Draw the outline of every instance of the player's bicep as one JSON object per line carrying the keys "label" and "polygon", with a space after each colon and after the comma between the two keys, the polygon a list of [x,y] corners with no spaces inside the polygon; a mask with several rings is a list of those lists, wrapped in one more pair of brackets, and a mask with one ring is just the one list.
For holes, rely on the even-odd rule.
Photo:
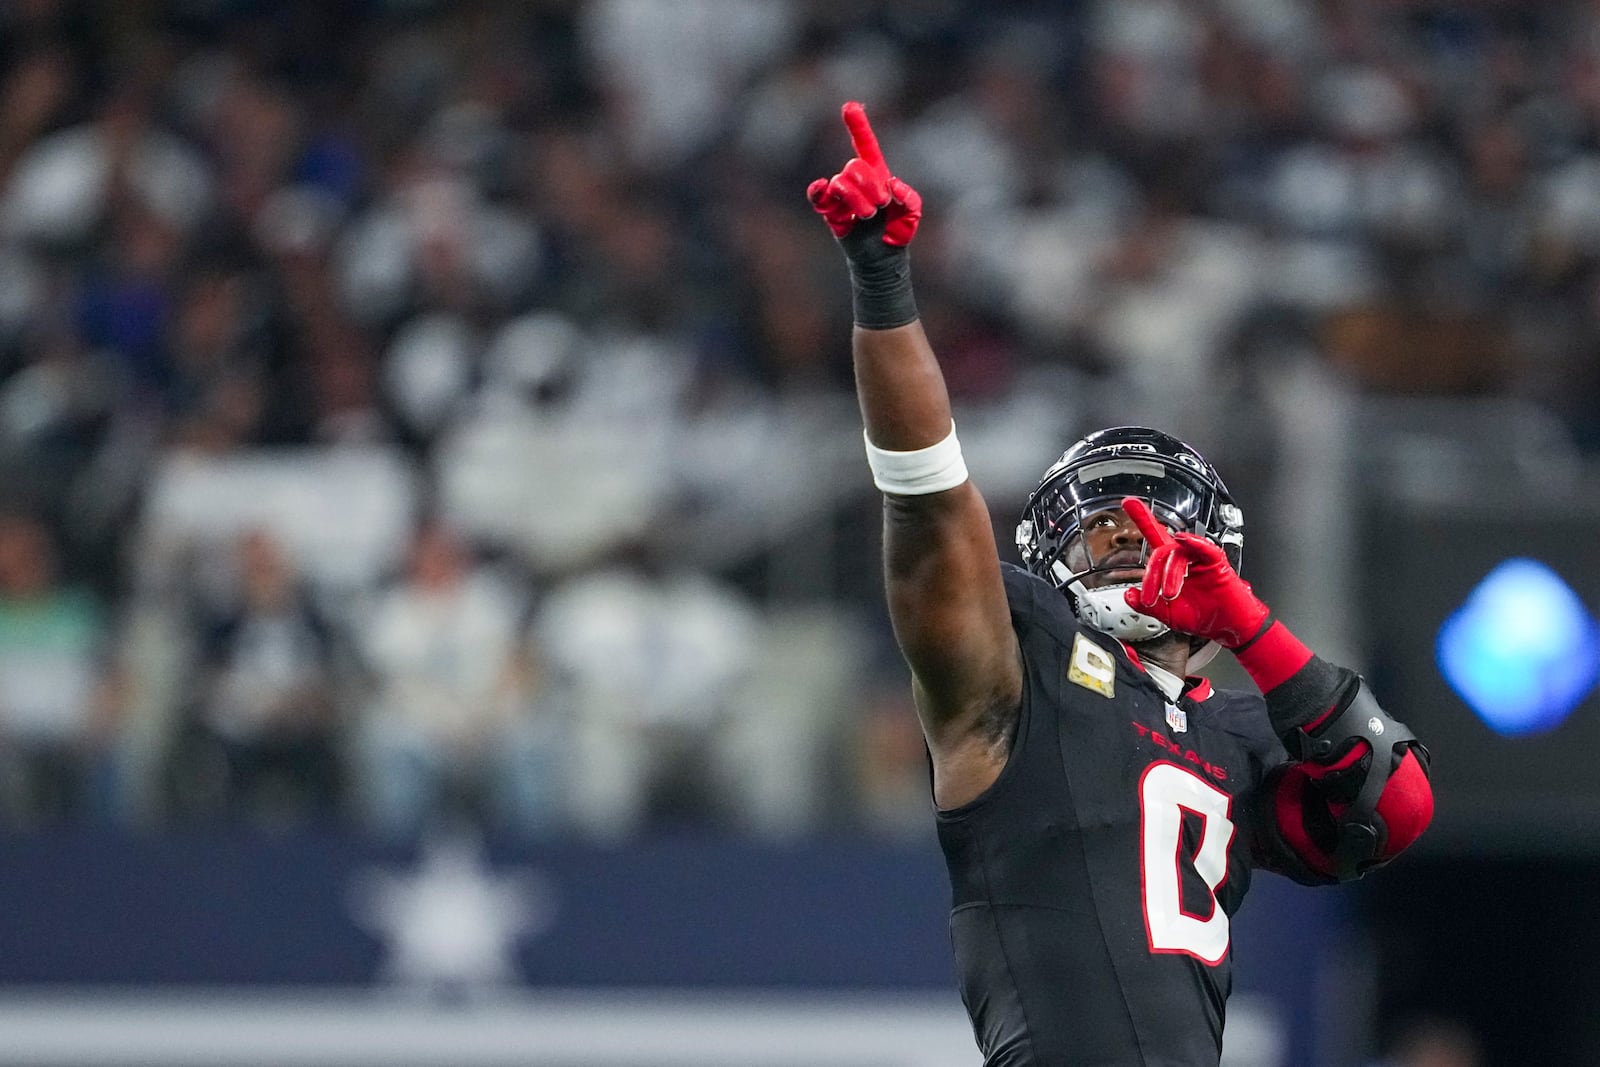
{"label": "player's bicep", "polygon": [[998,707],[1014,708],[1021,702],[1022,670],[988,510],[977,488],[968,482],[941,493],[913,497],[885,496],[885,571],[889,609],[901,649],[917,680],[923,721],[933,744],[960,740],[966,731]]}

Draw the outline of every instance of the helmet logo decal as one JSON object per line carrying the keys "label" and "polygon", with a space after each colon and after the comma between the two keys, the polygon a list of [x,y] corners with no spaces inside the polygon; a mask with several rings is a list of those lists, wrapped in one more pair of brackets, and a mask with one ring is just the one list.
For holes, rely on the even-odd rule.
{"label": "helmet logo decal", "polygon": [[1087,454],[1093,454],[1101,452],[1111,452],[1117,454],[1128,453],[1157,454],[1158,450],[1154,445],[1143,442],[1123,442],[1103,445],[1090,449]]}

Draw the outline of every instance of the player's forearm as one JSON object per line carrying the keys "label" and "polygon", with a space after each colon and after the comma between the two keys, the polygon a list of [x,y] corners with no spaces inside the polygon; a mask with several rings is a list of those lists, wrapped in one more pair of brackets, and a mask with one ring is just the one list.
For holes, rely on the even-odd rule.
{"label": "player's forearm", "polygon": [[856,375],[874,481],[885,492],[884,555],[886,592],[897,639],[925,694],[920,704],[926,723],[936,736],[947,719],[958,719],[993,692],[995,676],[1008,676],[1005,641],[1011,637],[991,524],[982,497],[968,479],[952,430],[951,410],[944,379],[919,322],[887,330],[856,328],[854,338]]}
{"label": "player's forearm", "polygon": [[854,325],[852,345],[858,393],[869,443],[894,453],[920,450],[947,438],[951,429],[950,406],[943,375],[920,322],[913,290],[909,247],[885,243],[886,212],[882,210],[840,239],[850,271]]}
{"label": "player's forearm", "polygon": [[895,451],[912,451],[928,447],[944,439],[952,429],[951,408],[943,375],[919,321],[895,328],[880,330],[855,327],[853,347],[857,392],[868,440],[878,448]]}
{"label": "player's forearm", "polygon": [[1263,693],[1274,733],[1281,738],[1326,718],[1351,692],[1357,681],[1356,673],[1321,659],[1294,636],[1282,622],[1269,617],[1260,633],[1233,651],[1238,661]]}

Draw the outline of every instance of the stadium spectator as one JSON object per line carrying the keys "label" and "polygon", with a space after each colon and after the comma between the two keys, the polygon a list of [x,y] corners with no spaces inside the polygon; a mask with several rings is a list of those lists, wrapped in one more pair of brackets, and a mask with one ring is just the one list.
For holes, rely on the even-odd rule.
{"label": "stadium spectator", "polygon": [[120,690],[112,659],[112,631],[102,606],[87,590],[68,583],[60,574],[50,532],[27,514],[0,517],[0,818],[14,828],[112,816],[117,795],[117,733]]}
{"label": "stadium spectator", "polygon": [[188,684],[192,735],[179,751],[179,796],[193,815],[217,813],[270,828],[329,819],[337,813],[340,798],[338,694],[335,688],[335,630],[314,603],[284,549],[268,531],[252,529],[234,545],[235,575],[229,602],[202,612],[194,673]]}
{"label": "stadium spectator", "polygon": [[498,833],[526,837],[557,829],[562,819],[557,775],[562,766],[561,727],[541,693],[537,662],[527,640],[525,596],[515,587],[472,558],[469,547],[441,523],[429,521],[418,529],[403,577],[377,597],[357,626],[373,690],[352,737],[353,783],[365,825],[386,837],[412,837],[441,819],[470,815]]}
{"label": "stadium spectator", "polygon": [[738,788],[753,769],[739,767],[742,707],[737,698],[760,638],[760,619],[737,591],[699,574],[652,562],[650,549],[637,547],[619,552],[621,562],[570,578],[553,590],[538,614],[537,631],[572,711],[574,720],[571,785],[572,816],[583,832],[603,841],[627,838],[655,825],[689,822],[742,822],[755,812]]}

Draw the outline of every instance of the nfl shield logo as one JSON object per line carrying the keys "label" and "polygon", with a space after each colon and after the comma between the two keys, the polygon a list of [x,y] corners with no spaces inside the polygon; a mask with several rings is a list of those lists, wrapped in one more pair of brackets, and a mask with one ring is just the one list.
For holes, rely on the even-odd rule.
{"label": "nfl shield logo", "polygon": [[1168,703],[1166,707],[1165,714],[1166,722],[1173,731],[1178,733],[1187,732],[1187,717],[1185,712],[1174,704]]}

